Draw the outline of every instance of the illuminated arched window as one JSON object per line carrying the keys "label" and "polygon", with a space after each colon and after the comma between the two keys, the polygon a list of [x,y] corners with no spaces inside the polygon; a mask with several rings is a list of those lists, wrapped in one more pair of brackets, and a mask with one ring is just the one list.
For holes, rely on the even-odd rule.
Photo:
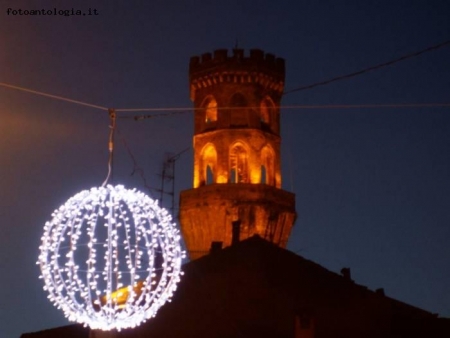
{"label": "illuminated arched window", "polygon": [[200,168],[200,185],[210,184],[215,183],[215,178],[214,171],[216,170],[217,158],[217,153],[215,147],[211,144],[207,144],[201,152],[200,163],[199,162]]}
{"label": "illuminated arched window", "polygon": [[246,150],[242,144],[238,143],[231,148],[230,153],[230,183],[249,183],[248,176],[248,155]]}
{"label": "illuminated arched window", "polygon": [[260,118],[261,122],[266,123],[268,123],[269,119],[269,108],[264,100],[261,104],[260,111]]}
{"label": "illuminated arched window", "polygon": [[272,148],[268,145],[267,145],[262,149],[261,154],[261,161],[262,165],[261,178],[261,183],[263,183],[271,185],[275,185],[275,179],[274,181],[275,173],[275,154]]}
{"label": "illuminated arched window", "polygon": [[266,96],[261,102],[260,107],[260,120],[262,123],[269,124],[272,113],[274,107],[274,103],[270,97]]}
{"label": "illuminated arched window", "polygon": [[210,97],[207,97],[203,105],[202,105],[205,109],[205,121],[207,124],[213,122],[217,121],[218,110],[217,107],[217,101],[212,96],[208,96]]}

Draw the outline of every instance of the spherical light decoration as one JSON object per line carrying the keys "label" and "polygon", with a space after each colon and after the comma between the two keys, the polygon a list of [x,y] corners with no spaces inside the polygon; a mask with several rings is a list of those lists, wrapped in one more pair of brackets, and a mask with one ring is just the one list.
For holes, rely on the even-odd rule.
{"label": "spherical light decoration", "polygon": [[38,262],[45,285],[44,289],[49,293],[48,297],[57,307],[61,309],[69,320],[79,322],[92,328],[105,330],[131,328],[154,316],[160,307],[171,298],[180,279],[182,258],[184,254],[180,246],[180,235],[168,212],[142,192],[127,189],[120,185],[116,186],[106,186],[83,191],[71,198],[52,214],[52,219],[45,224]]}

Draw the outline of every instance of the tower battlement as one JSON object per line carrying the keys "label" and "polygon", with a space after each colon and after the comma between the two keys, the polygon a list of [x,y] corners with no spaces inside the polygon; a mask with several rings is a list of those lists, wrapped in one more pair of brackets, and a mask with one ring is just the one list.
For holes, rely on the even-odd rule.
{"label": "tower battlement", "polygon": [[285,70],[285,60],[274,55],[258,49],[251,49],[249,56],[245,56],[243,49],[233,49],[230,56],[227,49],[218,49],[211,53],[205,53],[200,56],[194,56],[190,58],[189,75],[191,87],[191,99],[195,100],[195,90],[202,88],[225,82],[234,83],[255,83],[276,91],[282,93],[284,88]]}

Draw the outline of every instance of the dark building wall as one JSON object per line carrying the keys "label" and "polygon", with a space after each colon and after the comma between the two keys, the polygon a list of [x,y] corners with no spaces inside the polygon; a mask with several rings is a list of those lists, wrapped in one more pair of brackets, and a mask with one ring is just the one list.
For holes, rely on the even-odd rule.
{"label": "dark building wall", "polygon": [[90,334],[90,329],[81,325],[75,324],[66,326],[37,332],[33,333],[26,333],[21,335],[21,338],[89,338]]}
{"label": "dark building wall", "polygon": [[154,337],[301,337],[295,329],[297,320],[301,320],[314,327],[314,338],[355,338],[418,337],[443,338],[450,332],[449,327],[445,328],[433,314],[397,301],[356,284],[350,279],[329,271],[319,265],[291,253],[259,238],[252,238],[236,245],[197,260],[186,265],[184,279],[171,304],[163,307],[157,317],[134,331],[119,336],[123,338]]}
{"label": "dark building wall", "polygon": [[[450,324],[448,319],[439,318],[428,312],[395,300],[353,282],[350,278],[331,272],[316,264],[257,237],[254,237],[186,264],[184,268],[185,274],[171,303],[164,305],[156,316],[136,329],[122,331],[113,335],[114,338],[136,338],[159,337],[169,338],[204,337],[249,337],[326,338],[448,338],[450,334]],[[74,326],[24,335],[22,338],[87,337],[84,330],[79,336],[66,335],[65,330],[73,332]],[[92,331],[90,338],[105,338]]]}

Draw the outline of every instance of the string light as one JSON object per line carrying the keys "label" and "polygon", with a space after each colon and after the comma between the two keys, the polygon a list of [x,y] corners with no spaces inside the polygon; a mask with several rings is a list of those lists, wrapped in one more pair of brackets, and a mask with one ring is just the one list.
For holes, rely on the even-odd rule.
{"label": "string light", "polygon": [[105,330],[131,328],[156,315],[159,308],[171,298],[180,279],[182,259],[185,255],[180,246],[180,235],[166,210],[158,206],[157,202],[140,191],[127,189],[123,186],[106,185],[101,187],[83,191],[74,196],[52,214],[52,219],[45,224],[38,262],[49,299],[71,320],[87,325],[93,329]]}

